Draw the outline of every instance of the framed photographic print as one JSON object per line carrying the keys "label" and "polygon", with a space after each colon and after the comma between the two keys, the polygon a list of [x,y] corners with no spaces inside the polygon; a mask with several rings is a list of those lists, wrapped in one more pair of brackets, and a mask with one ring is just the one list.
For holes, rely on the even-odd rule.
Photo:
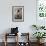
{"label": "framed photographic print", "polygon": [[12,6],[12,21],[15,22],[23,22],[24,20],[24,6]]}

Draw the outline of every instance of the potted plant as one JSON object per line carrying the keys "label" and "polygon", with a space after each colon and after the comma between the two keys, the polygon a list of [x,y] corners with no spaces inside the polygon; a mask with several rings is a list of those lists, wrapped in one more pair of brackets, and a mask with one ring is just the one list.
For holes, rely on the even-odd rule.
{"label": "potted plant", "polygon": [[34,30],[39,30],[41,28],[37,25],[33,24],[32,27]]}
{"label": "potted plant", "polygon": [[31,26],[37,30],[41,29],[45,29],[45,26],[41,26],[33,25]]}
{"label": "potted plant", "polygon": [[40,43],[40,41],[42,38],[46,38],[43,36],[46,36],[45,34],[46,34],[45,32],[36,32],[33,34],[37,39],[38,43]]}
{"label": "potted plant", "polygon": [[45,26],[40,26],[40,29],[45,29]]}

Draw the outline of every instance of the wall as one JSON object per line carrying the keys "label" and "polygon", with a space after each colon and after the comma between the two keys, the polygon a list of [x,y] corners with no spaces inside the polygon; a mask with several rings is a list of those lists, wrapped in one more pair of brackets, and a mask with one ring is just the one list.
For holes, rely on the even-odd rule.
{"label": "wall", "polygon": [[[32,32],[33,32],[31,28],[32,23],[33,24],[36,24],[36,0],[0,0],[0,34],[2,34],[6,32],[10,32],[9,28],[13,27],[17,27],[15,26],[19,27],[19,32],[30,32],[30,36],[32,36]],[[12,22],[12,6],[24,6],[24,22]]]}

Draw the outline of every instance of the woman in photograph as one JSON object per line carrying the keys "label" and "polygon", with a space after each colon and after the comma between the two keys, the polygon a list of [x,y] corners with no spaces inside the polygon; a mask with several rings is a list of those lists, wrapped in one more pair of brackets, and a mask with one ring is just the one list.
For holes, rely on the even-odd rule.
{"label": "woman in photograph", "polygon": [[22,19],[22,8],[18,8],[20,9],[17,9],[15,17],[15,19]]}

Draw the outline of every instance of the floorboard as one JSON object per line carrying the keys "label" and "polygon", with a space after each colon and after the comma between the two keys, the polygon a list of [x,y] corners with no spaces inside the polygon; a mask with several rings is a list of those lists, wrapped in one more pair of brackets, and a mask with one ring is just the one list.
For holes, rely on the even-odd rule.
{"label": "floorboard", "polygon": [[[9,42],[7,46],[16,46],[15,42]],[[30,46],[37,46],[37,43],[32,43],[34,42],[30,43]],[[4,43],[5,42],[0,42],[0,46],[5,46]],[[45,42],[44,45],[41,46],[46,46],[46,44]],[[20,43],[21,43],[21,42],[20,41]],[[22,45],[21,44],[21,46],[22,46]]]}

